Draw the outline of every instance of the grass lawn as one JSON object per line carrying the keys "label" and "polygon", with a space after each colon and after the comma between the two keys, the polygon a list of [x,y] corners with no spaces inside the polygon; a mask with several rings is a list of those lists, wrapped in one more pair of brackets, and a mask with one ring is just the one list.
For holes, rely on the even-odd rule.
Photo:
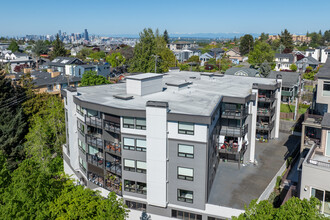
{"label": "grass lawn", "polygon": [[[281,103],[280,112],[288,113],[293,112],[295,112],[295,105],[290,105]],[[304,114],[308,108],[302,107],[300,109],[299,107],[298,113],[300,114]]]}

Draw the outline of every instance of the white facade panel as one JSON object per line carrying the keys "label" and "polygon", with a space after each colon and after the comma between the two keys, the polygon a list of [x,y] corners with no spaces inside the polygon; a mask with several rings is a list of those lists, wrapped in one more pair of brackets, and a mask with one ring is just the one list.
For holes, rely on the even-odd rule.
{"label": "white facade panel", "polygon": [[207,142],[207,125],[199,124],[194,124],[194,135],[180,134],[178,132],[178,122],[173,121],[169,121],[168,124],[168,129],[169,133],[168,134],[168,138],[172,139],[176,139],[188,141],[205,142]]}

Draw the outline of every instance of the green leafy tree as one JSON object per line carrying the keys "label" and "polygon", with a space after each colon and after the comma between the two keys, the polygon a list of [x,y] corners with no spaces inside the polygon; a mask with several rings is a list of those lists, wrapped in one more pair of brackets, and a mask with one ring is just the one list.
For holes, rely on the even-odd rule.
{"label": "green leafy tree", "polygon": [[97,74],[95,71],[86,71],[83,75],[80,86],[90,86],[97,85],[108,84],[110,83],[104,76],[98,75]]}
{"label": "green leafy tree", "polygon": [[262,32],[259,38],[259,41],[267,42],[269,38],[269,34],[267,34],[263,32],[263,34]]}
{"label": "green leafy tree", "polygon": [[13,53],[18,51],[19,49],[19,47],[16,41],[14,40],[13,39],[8,47],[8,50],[11,50]]}
{"label": "green leafy tree", "polygon": [[[0,197],[2,197],[1,195],[5,192],[5,188],[9,185],[11,180],[10,171],[9,172],[7,161],[5,157],[2,152],[1,150],[0,152]],[[0,200],[0,206],[1,204],[1,198]]]}
{"label": "green leafy tree", "polygon": [[253,50],[254,44],[254,40],[252,35],[247,34],[245,35],[241,38],[240,47],[239,45],[240,53],[243,55],[245,55],[249,53],[249,52]]}
{"label": "green leafy tree", "polygon": [[106,61],[112,65],[110,66],[114,68],[124,65],[126,61],[125,57],[123,57],[118,51],[117,53],[113,53],[110,55],[106,57]]}
{"label": "green leafy tree", "polygon": [[91,49],[87,48],[82,48],[78,53],[76,57],[80,59],[85,60],[93,51]]}
{"label": "green leafy tree", "polygon": [[59,197],[55,201],[51,203],[50,208],[51,218],[54,219],[114,219],[123,220],[127,218],[128,212],[123,203],[123,199],[118,199],[114,192],[110,193],[107,199],[104,199],[99,193],[87,188],[86,189],[80,186],[69,185],[64,189]]}
{"label": "green leafy tree", "polygon": [[189,62],[193,62],[199,64],[200,60],[199,61],[199,56],[198,56],[194,55],[196,56],[192,56],[186,61]]}
{"label": "green leafy tree", "polygon": [[169,36],[167,30],[165,30],[163,36],[166,43],[167,44],[169,44]]}
{"label": "green leafy tree", "polygon": [[257,204],[257,200],[254,200],[250,203],[249,207],[245,207],[245,213],[243,213],[237,217],[232,217],[233,220],[244,220],[248,219],[253,220],[266,220],[279,219],[277,220],[284,219],[307,219],[305,220],[314,219],[328,219],[324,215],[320,214],[320,213],[317,207],[321,203],[317,199],[313,197],[309,200],[305,199],[301,200],[295,197],[292,197],[283,205],[279,208],[274,208],[270,202],[266,200],[261,201]]}
{"label": "green leafy tree", "polygon": [[270,45],[264,42],[257,42],[254,48],[254,50],[249,53],[248,58],[248,62],[253,65],[258,66],[259,66],[263,63],[272,63],[274,60],[274,53]]}
{"label": "green leafy tree", "polygon": [[88,57],[94,60],[96,60],[105,59],[106,55],[105,56],[105,52],[101,51],[97,52],[96,52],[89,54],[89,55]]}
{"label": "green leafy tree", "polygon": [[222,73],[223,71],[223,73],[228,69],[232,67],[232,63],[230,59],[226,56],[222,56],[221,60],[220,61],[220,69]]}
{"label": "green leafy tree", "polygon": [[212,65],[216,65],[216,59],[214,58],[210,58],[208,62],[207,63],[207,64]]}
{"label": "green leafy tree", "polygon": [[32,48],[32,53],[36,56],[37,60],[37,70],[39,66],[39,59],[41,54],[47,54],[48,50],[48,46],[46,42],[44,41],[38,40]]}
{"label": "green leafy tree", "polygon": [[67,52],[65,48],[64,49],[64,44],[60,39],[58,34],[57,33],[56,38],[53,42],[53,50],[50,57],[55,58],[59,56],[66,56],[67,54]]}
{"label": "green leafy tree", "polygon": [[136,45],[134,51],[134,55],[130,63],[130,72],[155,72],[155,64],[157,68],[157,72],[167,72],[170,66],[175,66],[175,57],[173,53],[167,47],[167,45],[163,37],[159,35],[157,31],[155,35],[152,30],[153,29],[148,28],[143,30],[140,34],[140,41]]}
{"label": "green leafy tree", "polygon": [[292,36],[288,30],[286,28],[285,30],[281,32],[280,38],[280,42],[286,47],[284,48],[287,48],[292,51],[294,47]]}
{"label": "green leafy tree", "polygon": [[291,64],[290,66],[290,70],[292,70],[294,72],[298,71],[297,70],[297,66],[295,64]]}

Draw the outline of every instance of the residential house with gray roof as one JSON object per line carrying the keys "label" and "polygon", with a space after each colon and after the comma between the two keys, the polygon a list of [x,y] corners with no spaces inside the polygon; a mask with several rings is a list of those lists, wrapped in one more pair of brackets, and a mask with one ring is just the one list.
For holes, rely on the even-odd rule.
{"label": "residential house with gray roof", "polygon": [[292,54],[286,54],[276,53],[275,56],[275,65],[276,63],[275,70],[277,71],[286,70],[290,70],[290,66],[296,62],[296,56],[295,56]]}

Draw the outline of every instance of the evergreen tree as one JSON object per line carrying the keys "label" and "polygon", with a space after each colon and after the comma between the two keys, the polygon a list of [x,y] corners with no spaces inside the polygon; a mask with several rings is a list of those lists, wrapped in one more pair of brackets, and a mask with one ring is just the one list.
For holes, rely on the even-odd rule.
{"label": "evergreen tree", "polygon": [[55,58],[59,56],[66,56],[66,50],[65,50],[63,42],[61,41],[58,34],[56,35],[56,39],[53,43],[53,50],[50,57]]}
{"label": "evergreen tree", "polygon": [[252,35],[247,34],[245,35],[241,38],[240,47],[239,45],[240,53],[243,55],[245,55],[249,53],[249,52],[253,50],[254,44],[254,40]]}
{"label": "evergreen tree", "polygon": [[14,40],[13,39],[8,47],[8,50],[11,50],[13,53],[18,51],[19,49],[19,47],[16,41]]}
{"label": "evergreen tree", "polygon": [[39,66],[39,61],[41,53],[42,54],[47,54],[48,50],[48,46],[46,42],[40,40],[36,42],[32,49],[33,54],[36,56],[37,60],[37,70]]}
{"label": "evergreen tree", "polygon": [[169,44],[169,36],[167,30],[165,30],[163,36],[166,43],[167,44]]}
{"label": "evergreen tree", "polygon": [[288,30],[286,29],[285,28],[284,33],[282,30],[280,37],[280,41],[284,46],[292,51],[294,47],[292,36]]}

